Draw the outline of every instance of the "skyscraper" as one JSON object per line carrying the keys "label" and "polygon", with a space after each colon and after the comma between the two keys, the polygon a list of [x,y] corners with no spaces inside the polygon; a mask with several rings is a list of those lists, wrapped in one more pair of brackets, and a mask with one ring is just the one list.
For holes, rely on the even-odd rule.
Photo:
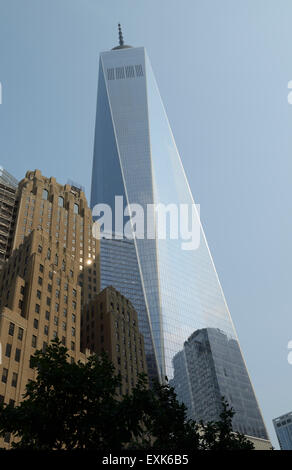
{"label": "skyscraper", "polygon": [[[2,352],[0,363],[0,402],[20,404],[28,380],[36,377],[36,373],[30,366],[30,358],[37,349],[45,349],[52,339],[58,337],[63,345],[67,347],[71,361],[86,360],[87,350],[80,352],[81,318],[81,307],[88,303],[99,291],[99,242],[92,237],[92,215],[83,192],[71,185],[61,185],[53,177],[47,178],[38,170],[27,172],[25,177],[19,183],[16,195],[16,217],[13,233],[13,250],[0,272],[0,345]],[[6,435],[4,441],[0,440],[0,446],[10,447],[10,436]]]}
{"label": "skyscraper", "polygon": [[[140,312],[129,294],[129,298],[138,312],[139,327],[145,335],[145,352],[149,364],[154,356],[157,367],[156,374],[162,381],[166,375],[172,381],[174,377],[174,362],[186,361],[185,355],[176,356],[184,349],[184,344],[195,331],[208,328],[218,329],[228,338],[238,342],[236,334],[222,290],[193,199],[146,51],[143,47],[133,47],[125,45],[119,29],[120,44],[110,51],[101,53],[100,58],[91,197],[92,209],[97,203],[111,206],[114,222],[121,216],[121,208],[116,207],[116,196],[122,196],[122,211],[128,205],[139,204],[147,215],[147,227],[154,227],[154,236],[134,237],[134,255],[145,305],[145,312]],[[185,236],[182,230],[175,236],[160,237],[158,233],[159,213],[155,208],[159,204],[164,206],[169,214],[171,208],[190,207],[200,233],[200,242],[196,249],[184,246]],[[196,400],[187,372],[187,363],[180,368],[180,382],[175,384],[190,405]],[[266,439],[267,435],[258,405],[254,397],[252,414],[261,422],[260,431],[254,428],[252,421],[246,424],[246,433]],[[101,280],[105,274],[105,258],[101,255]],[[251,382],[245,385],[254,396]],[[244,363],[240,352],[239,368]],[[234,367],[226,360],[226,369]],[[115,263],[119,266],[119,257],[117,253]],[[119,289],[113,278],[112,285]],[[122,215],[123,223],[129,220]]]}
{"label": "skyscraper", "polygon": [[273,422],[274,426],[280,446],[281,450],[292,450],[292,412],[283,415],[277,418],[273,419]]}
{"label": "skyscraper", "polygon": [[115,372],[121,375],[121,385],[119,391],[121,394],[130,393],[133,387],[137,385],[138,381],[138,375],[142,373],[147,374],[146,360],[144,348],[144,339],[138,328],[138,323],[137,314],[130,301],[114,288],[110,286],[104,289],[92,300],[85,306],[81,315],[81,342],[82,350],[88,349],[97,354],[106,353],[115,367]]}
{"label": "skyscraper", "polygon": [[[229,337],[221,330],[214,328],[206,328],[195,331],[184,344],[184,349],[173,358],[174,372],[174,377],[171,383],[176,389],[178,398],[187,405],[185,394],[187,389],[191,403],[188,407],[190,416],[196,420],[215,421],[219,419],[222,408],[222,396],[226,399],[236,412],[233,421],[233,429],[248,435],[257,436],[263,439],[267,437],[250,380],[241,353],[238,342],[235,338]],[[185,386],[181,390],[182,372],[188,379],[190,390]],[[177,360],[182,354],[185,359],[186,371],[183,371],[182,362]]]}
{"label": "skyscraper", "polygon": [[4,169],[5,168],[0,167],[0,270],[3,265],[5,261],[11,253],[12,243],[12,230],[15,218],[15,198],[18,181]]}

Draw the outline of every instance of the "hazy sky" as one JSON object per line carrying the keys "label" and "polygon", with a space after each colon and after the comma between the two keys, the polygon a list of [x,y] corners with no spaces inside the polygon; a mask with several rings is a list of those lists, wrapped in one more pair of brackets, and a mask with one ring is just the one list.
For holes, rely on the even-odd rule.
{"label": "hazy sky", "polygon": [[126,44],[146,46],[195,200],[201,205],[201,218],[250,373],[273,443],[277,445],[271,419],[291,410],[292,365],[287,364],[288,341],[292,339],[292,112],[292,106],[287,103],[288,81],[292,79],[292,1],[286,0],[82,0],[0,0],[0,79],[3,91],[3,102],[0,106],[0,163],[17,178],[22,178],[27,170],[38,168],[47,176],[54,176],[63,184],[69,178],[85,186],[89,195],[92,158],[99,52],[110,49],[117,44],[117,23],[121,21]]}

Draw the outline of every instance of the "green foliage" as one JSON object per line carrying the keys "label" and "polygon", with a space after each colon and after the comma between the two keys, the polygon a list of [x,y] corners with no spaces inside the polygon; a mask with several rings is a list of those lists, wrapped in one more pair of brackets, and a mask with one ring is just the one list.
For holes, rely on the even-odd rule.
{"label": "green foliage", "polygon": [[151,390],[147,386],[147,378],[141,375],[138,383],[130,395],[120,397],[117,393],[121,383],[121,378],[115,374],[113,365],[105,355],[100,356],[92,355],[86,363],[70,363],[67,350],[58,340],[54,340],[47,348],[46,352],[37,351],[32,359],[32,365],[37,371],[37,378],[27,384],[24,399],[18,406],[0,404],[0,436],[11,433],[15,439],[13,447],[20,449],[33,449],[38,450],[81,449],[101,451],[128,449],[158,449],[166,451],[189,450],[252,449],[253,445],[242,435],[233,433],[231,423],[234,412],[228,408],[228,404],[224,401],[220,422],[203,424],[188,420],[185,406],[179,403],[173,388],[167,384],[163,385],[155,384]]}

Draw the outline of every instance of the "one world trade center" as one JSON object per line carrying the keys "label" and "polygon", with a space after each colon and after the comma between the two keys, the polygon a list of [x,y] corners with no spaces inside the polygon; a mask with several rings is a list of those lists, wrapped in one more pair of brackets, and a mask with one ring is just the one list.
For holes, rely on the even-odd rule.
{"label": "one world trade center", "polygon": [[[171,208],[178,219],[183,216],[175,212],[183,206],[195,207],[194,202],[148,57],[144,47],[133,47],[125,45],[119,28],[119,46],[100,54],[96,120],[91,195],[92,210],[98,203],[111,206],[114,221],[118,219],[126,207],[142,206],[148,224],[152,228],[150,236],[127,237],[119,233],[110,240],[106,233],[101,240],[101,286],[113,285],[131,300],[138,313],[139,327],[144,336],[149,375],[163,381],[167,378],[175,388],[178,398],[187,405],[189,416],[195,419],[212,420],[219,418],[222,395],[226,398],[236,412],[233,423],[234,430],[267,441],[268,437],[259,406],[248,374],[228,308],[197,211],[195,216],[199,225],[199,242],[194,249],[189,249],[181,232],[177,229],[177,236],[158,236],[158,224],[156,206]],[[171,229],[169,219],[166,228]]]}

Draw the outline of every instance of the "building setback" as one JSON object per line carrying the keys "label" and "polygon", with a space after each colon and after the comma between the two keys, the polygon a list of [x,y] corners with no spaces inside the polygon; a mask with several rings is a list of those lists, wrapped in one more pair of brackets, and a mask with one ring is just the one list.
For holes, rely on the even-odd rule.
{"label": "building setback", "polygon": [[18,248],[23,242],[24,238],[30,234],[34,229],[40,230],[58,242],[60,248],[66,249],[80,269],[78,281],[82,287],[82,297],[81,302],[85,303],[100,291],[99,256],[99,241],[92,236],[92,214],[83,191],[76,187],[67,184],[63,185],[59,184],[54,177],[47,178],[38,170],[27,172],[25,178],[20,181],[17,192],[16,199],[17,211],[13,245],[13,249]]}

